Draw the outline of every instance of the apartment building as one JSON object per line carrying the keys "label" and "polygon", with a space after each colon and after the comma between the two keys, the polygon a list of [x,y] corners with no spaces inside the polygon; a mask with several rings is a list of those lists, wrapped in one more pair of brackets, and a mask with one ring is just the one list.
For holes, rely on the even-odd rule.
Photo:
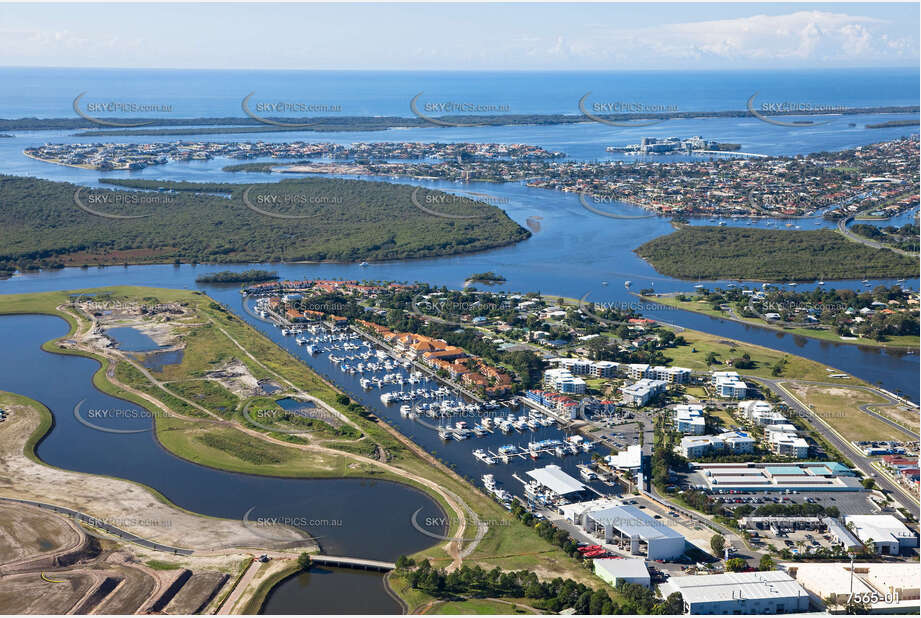
{"label": "apartment building", "polygon": [[668,382],[644,378],[628,386],[623,386],[619,389],[622,394],[624,404],[632,404],[638,407],[644,406],[654,397],[665,390]]}
{"label": "apartment building", "polygon": [[674,412],[675,413],[674,424],[675,430],[686,434],[701,435],[705,433],[705,424],[704,409],[702,405],[698,404],[682,404],[675,407]]}
{"label": "apartment building", "polygon": [[685,436],[676,447],[676,451],[687,459],[692,459],[715,453],[738,454],[750,453],[754,451],[755,440],[746,434],[739,432],[727,432],[718,435],[696,436]]}
{"label": "apartment building", "polygon": [[731,371],[723,371],[719,372],[713,372],[712,377],[712,384],[716,389],[716,394],[721,397],[736,399],[744,399],[747,394],[747,384],[741,380],[737,372]]}

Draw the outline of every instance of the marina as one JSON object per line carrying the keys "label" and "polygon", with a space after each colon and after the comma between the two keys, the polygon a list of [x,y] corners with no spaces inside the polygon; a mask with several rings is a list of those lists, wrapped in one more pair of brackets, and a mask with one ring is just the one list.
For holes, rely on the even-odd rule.
{"label": "marina", "polygon": [[[270,311],[265,298],[243,297],[244,312],[274,326],[272,331],[281,345],[341,386],[356,399],[398,427],[414,441],[453,465],[474,482],[482,485],[484,470],[490,470],[492,482],[513,487],[514,474],[533,468],[537,461],[554,462],[576,475],[591,462],[587,460],[596,447],[591,441],[567,429],[566,423],[529,403],[513,398],[502,401],[474,399],[464,390],[432,374],[431,369],[400,354],[362,331],[339,328],[322,322],[294,325]],[[611,493],[617,487],[596,477],[590,481],[604,492]]]}

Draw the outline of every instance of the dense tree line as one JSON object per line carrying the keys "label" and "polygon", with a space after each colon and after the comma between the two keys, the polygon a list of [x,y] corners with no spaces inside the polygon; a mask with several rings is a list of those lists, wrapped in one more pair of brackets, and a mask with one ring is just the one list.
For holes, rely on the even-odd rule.
{"label": "dense tree line", "polygon": [[276,271],[270,271],[253,269],[240,272],[232,271],[223,271],[199,275],[196,279],[196,283],[251,283],[278,280],[279,277]]}
{"label": "dense tree line", "polygon": [[[269,126],[258,120],[243,116],[218,117],[178,118],[154,117],[150,118],[132,117],[132,122],[154,121],[158,127],[214,127],[214,131],[226,132],[226,127],[251,127],[250,131],[267,132],[274,130],[296,131],[379,130],[396,127],[431,127],[432,123],[422,118],[394,116],[317,116],[295,117],[282,115],[274,118],[293,124],[306,124],[310,126],[293,128]],[[496,125],[570,124],[584,122],[584,116],[569,114],[503,114],[499,115],[479,114],[474,116],[435,114],[440,118],[460,122]],[[62,118],[44,118],[30,117],[14,119],[0,119],[0,130],[62,130],[86,128],[98,128],[97,124],[83,118],[71,116]],[[649,118],[751,117],[747,110],[727,110],[725,111],[661,112],[643,116]],[[842,114],[916,112],[919,106],[882,106],[842,110]],[[122,130],[104,130],[97,132],[108,135],[125,134],[151,134],[155,129],[126,131]],[[635,113],[597,114],[610,120],[632,120],[636,117]],[[790,112],[772,112],[772,115],[808,114],[800,110]],[[177,129],[163,129],[177,134]]]}
{"label": "dense tree line", "polygon": [[917,253],[919,249],[919,234],[921,230],[917,224],[906,224],[898,227],[894,226],[879,227],[874,225],[855,223],[849,227],[850,231],[861,236],[896,247],[903,250]]}
{"label": "dense tree line", "polygon": [[[603,589],[594,589],[571,579],[556,578],[545,582],[540,581],[535,573],[528,571],[502,571],[497,567],[487,571],[478,565],[472,566],[466,564],[450,573],[434,567],[426,559],[406,574],[411,586],[432,596],[448,599],[460,597],[501,597],[530,599],[535,607],[554,613],[571,607],[580,615],[641,614],[658,614],[662,615],[683,613],[683,603],[680,593],[674,593],[664,600],[656,599],[654,591],[640,585],[620,582],[614,589],[616,601]],[[406,559],[397,562],[405,568],[410,568]]]}
{"label": "dense tree line", "polygon": [[[142,193],[83,189],[80,202],[93,211],[125,216],[150,215],[136,219],[115,219],[94,215],[78,206],[75,199],[76,185],[26,177],[0,176],[0,270],[128,263],[214,263],[383,260],[427,257],[479,251],[519,241],[531,235],[497,208],[469,200],[450,199],[443,209],[452,214],[477,213],[481,217],[460,220],[438,217],[423,212],[412,204],[413,187],[388,183],[322,178],[301,179],[251,186],[248,200],[258,208],[282,215],[310,215],[304,219],[287,219],[265,216],[248,208],[243,200],[244,186],[212,183],[173,183],[161,181],[122,181],[121,185],[157,191]],[[266,201],[277,196],[276,204]],[[147,203],[131,202],[143,198]]]}
{"label": "dense tree line", "polygon": [[669,276],[686,279],[748,279],[778,281],[798,281],[823,279],[858,279],[866,277],[879,278],[917,276],[917,260],[885,249],[874,249],[847,239],[831,230],[794,231],[705,226],[686,226],[671,234],[651,240],[636,249],[637,254],[647,260],[660,272]]}

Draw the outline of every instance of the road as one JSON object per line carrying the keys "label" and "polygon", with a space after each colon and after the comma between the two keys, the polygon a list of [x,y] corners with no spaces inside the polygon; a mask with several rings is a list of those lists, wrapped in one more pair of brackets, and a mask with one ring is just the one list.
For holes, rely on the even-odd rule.
{"label": "road", "polygon": [[781,383],[791,381],[787,379],[781,379],[755,378],[747,377],[761,383],[773,392],[793,410],[803,418],[810,422],[811,426],[825,439],[842,453],[847,455],[858,469],[865,475],[874,479],[877,484],[886,491],[902,506],[918,519],[921,506],[911,498],[906,489],[895,483],[879,473],[873,468],[871,459],[866,457],[848,441],[844,439],[836,432],[820,417],[816,415],[804,404],[782,387]]}
{"label": "road", "polygon": [[875,249],[887,249],[901,255],[918,258],[917,254],[902,250],[870,239],[854,233],[846,227],[854,219],[854,215],[850,216],[839,220],[837,226],[837,231],[850,240]]}
{"label": "road", "polygon": [[[91,526],[105,531],[121,540],[134,543],[152,550],[187,556],[192,554],[193,550],[165,545],[143,538],[119,528],[103,520],[66,507],[30,500],[0,497],[0,499],[29,505],[70,516],[76,522],[85,523]],[[100,535],[90,532],[94,536]]]}

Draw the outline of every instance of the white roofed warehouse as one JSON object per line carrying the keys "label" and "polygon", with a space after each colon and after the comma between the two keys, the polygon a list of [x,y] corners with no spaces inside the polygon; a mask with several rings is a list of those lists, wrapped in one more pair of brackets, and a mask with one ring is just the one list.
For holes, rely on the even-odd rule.
{"label": "white roofed warehouse", "polygon": [[588,533],[601,539],[606,543],[623,543],[632,555],[642,555],[644,549],[648,560],[672,560],[681,556],[685,550],[685,538],[659,521],[634,506],[626,505],[616,505],[592,510],[582,513],[577,523]]}
{"label": "white roofed warehouse", "polygon": [[728,614],[753,615],[799,613],[809,611],[810,594],[788,574],[782,571],[763,571],[757,572],[673,577],[659,587],[664,598],[675,592],[681,593],[685,607],[685,612],[691,614]]}
{"label": "white roofed warehouse", "polygon": [[846,515],[843,519],[845,523],[863,543],[872,544],[875,552],[880,554],[899,555],[902,548],[919,547],[919,538],[899,520],[892,515],[883,514],[881,515]]}
{"label": "white roofed warehouse", "polygon": [[636,584],[649,588],[651,584],[651,578],[644,559],[635,558],[633,559],[597,559],[593,560],[594,573],[604,581],[612,586],[616,586],[620,582]]}

